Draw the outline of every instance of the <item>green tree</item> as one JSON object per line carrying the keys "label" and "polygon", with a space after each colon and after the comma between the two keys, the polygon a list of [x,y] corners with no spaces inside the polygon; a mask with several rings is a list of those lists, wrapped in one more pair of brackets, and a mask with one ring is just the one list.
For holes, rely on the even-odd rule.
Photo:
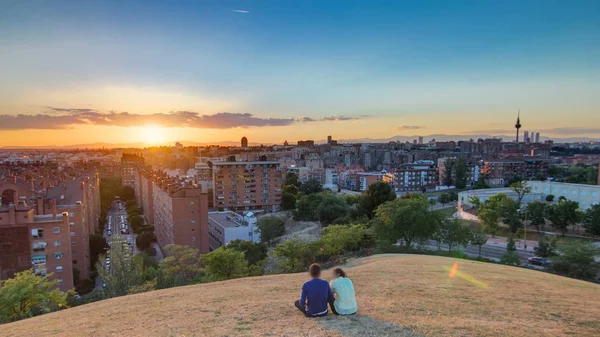
{"label": "green tree", "polygon": [[482,246],[486,244],[488,240],[488,238],[486,234],[481,231],[473,231],[469,240],[470,243],[478,247],[478,255],[479,259],[481,256],[481,252]]}
{"label": "green tree", "polygon": [[105,254],[109,248],[108,244],[106,240],[102,235],[96,234],[89,235],[90,257],[91,265],[95,265],[97,261],[99,256]]}
{"label": "green tree", "polygon": [[314,179],[311,179],[306,182],[301,184],[299,188],[300,192],[304,193],[305,195],[309,195],[314,193],[318,193],[323,191],[323,187],[319,181]]}
{"label": "green tree", "polygon": [[443,182],[444,185],[448,187],[452,186],[454,182],[454,166],[455,160],[452,158],[447,158],[444,163],[445,165],[445,169],[444,173],[441,178]]}
{"label": "green tree", "polygon": [[143,232],[143,233],[137,236],[136,239],[136,245],[140,251],[144,251],[151,247],[153,242],[156,242],[156,237],[154,233],[150,232]]}
{"label": "green tree", "polygon": [[546,258],[551,257],[556,255],[555,251],[556,247],[556,238],[545,235],[541,235],[538,240],[538,246],[534,248],[534,254],[539,257],[543,257]]}
{"label": "green tree", "polygon": [[295,195],[290,193],[282,193],[281,206],[283,210],[291,210],[295,209],[297,200]]}
{"label": "green tree", "polygon": [[245,258],[249,266],[255,265],[259,263],[267,258],[267,254],[268,248],[265,243],[255,243],[251,241],[243,240],[237,240],[230,241],[227,245],[227,249],[232,249],[244,253]]}
{"label": "green tree", "polygon": [[546,212],[548,220],[551,222],[553,227],[558,230],[562,232],[563,236],[565,235],[567,231],[569,226],[575,226],[580,219],[581,218],[581,214],[578,209],[580,205],[576,202],[564,199],[555,204],[549,205]]}
{"label": "green tree", "polygon": [[543,231],[545,223],[546,204],[542,202],[538,201],[533,201],[526,206],[525,211],[530,224],[536,227],[537,232],[539,232],[541,227]]}
{"label": "green tree", "polygon": [[457,189],[465,189],[466,187],[469,174],[469,169],[466,160],[461,157],[456,160],[456,161],[454,165],[455,185]]}
{"label": "green tree", "polygon": [[309,195],[303,195],[301,194],[296,204],[296,209],[293,213],[295,219],[303,221],[315,221],[319,219],[316,212],[318,207],[325,197],[326,193],[314,193]]}
{"label": "green tree", "polygon": [[135,200],[135,191],[132,187],[128,186],[123,186],[122,188],[120,197],[128,201]]}
{"label": "green tree", "polygon": [[489,189],[490,187],[487,183],[486,185],[485,178],[482,176],[480,176],[477,181],[473,187],[473,189]]}
{"label": "green tree", "polygon": [[591,235],[596,236],[600,235],[600,205],[594,205],[586,211],[584,219],[584,227],[587,234]]}
{"label": "green tree", "polygon": [[517,207],[520,207],[523,198],[526,194],[531,193],[531,188],[526,181],[521,180],[510,184],[510,188],[517,194],[518,198],[518,202]]}
{"label": "green tree", "polygon": [[341,219],[348,215],[349,211],[349,207],[343,197],[339,197],[330,193],[326,193],[323,198],[323,199],[316,209],[316,214],[318,219],[322,224],[326,226],[332,223],[337,219]]}
{"label": "green tree", "polygon": [[143,216],[138,214],[133,216],[128,219],[130,225],[133,230],[133,232],[137,234],[141,233],[142,226],[144,225],[144,220]]}
{"label": "green tree", "polygon": [[292,172],[287,172],[285,177],[283,185],[293,185],[297,187],[300,186],[300,185],[297,174]]}
{"label": "green tree", "polygon": [[203,270],[200,259],[200,251],[188,246],[183,246],[171,244],[164,247],[163,251],[166,257],[160,262],[159,267],[164,274],[164,276],[172,280],[176,283],[188,283],[200,276]]}
{"label": "green tree", "polygon": [[438,201],[444,205],[450,202],[451,202],[451,197],[449,193],[447,192],[443,192],[439,195],[438,200]]}
{"label": "green tree", "polygon": [[457,246],[466,246],[468,243],[471,236],[471,233],[467,227],[462,225],[458,219],[453,219],[451,220],[444,220],[441,226],[442,242],[448,245],[448,250],[451,251]]}
{"label": "green tree", "polygon": [[34,316],[34,315],[44,313],[55,311],[67,307],[67,299],[75,293],[73,291],[63,292],[57,289],[57,280],[49,281],[51,275],[41,276],[35,275],[31,269],[23,272],[16,273],[14,277],[0,282],[0,322],[10,322]]}
{"label": "green tree", "polygon": [[348,252],[358,251],[362,248],[368,248],[367,239],[368,235],[366,225],[360,224],[354,224],[350,225],[332,225],[323,229],[323,234],[320,240],[322,249],[321,254],[327,256],[332,256],[341,255]]}
{"label": "green tree", "polygon": [[517,266],[521,264],[521,259],[517,252],[516,251],[516,247],[514,239],[512,235],[508,238],[507,245],[507,252],[502,258],[500,262],[504,264]]}
{"label": "green tree", "polygon": [[[96,269],[99,275],[105,284],[104,294],[106,298],[110,298],[127,295],[130,289],[142,283],[142,276],[143,266],[134,262],[133,255],[129,248],[125,239],[120,234],[116,233],[110,237],[110,249],[106,255],[102,255],[96,265]],[[110,264],[105,264],[105,258],[110,258]]]}
{"label": "green tree", "polygon": [[395,244],[399,242],[406,245],[407,247],[411,247],[413,242],[426,240],[431,238],[443,221],[443,215],[430,209],[427,199],[420,194],[409,199],[397,199],[380,205],[376,211],[376,219],[374,226],[377,235],[380,242],[390,244]]}
{"label": "green tree", "polygon": [[554,200],[555,196],[551,194],[550,194],[546,196],[545,200],[550,203],[552,203]]}
{"label": "green tree", "polygon": [[299,190],[297,186],[295,185],[283,185],[282,188],[282,193],[291,194],[295,196],[296,195],[299,193]]}
{"label": "green tree", "polygon": [[588,241],[578,240],[562,244],[558,247],[561,254],[550,258],[552,263],[550,268],[557,273],[576,278],[586,280],[594,280],[597,278],[600,271],[600,263],[596,261],[597,256],[600,255],[600,250]]}
{"label": "green tree", "polygon": [[368,189],[360,195],[358,202],[359,208],[370,219],[374,217],[374,213],[378,206],[388,201],[396,200],[396,194],[393,190],[390,185],[384,182],[380,181],[373,184],[369,185]]}
{"label": "green tree", "polygon": [[223,247],[219,247],[219,248],[207,254],[201,256],[201,260],[205,267],[207,273],[213,280],[225,280],[247,276],[247,271],[248,265],[243,252]]}
{"label": "green tree", "polygon": [[500,217],[501,219],[500,213],[498,210],[491,208],[484,208],[478,211],[478,216],[480,220],[485,231],[489,233],[494,237],[497,231],[499,225]]}
{"label": "green tree", "polygon": [[310,247],[307,243],[295,239],[283,243],[276,246],[273,251],[274,254],[278,259],[277,263],[280,269],[284,272],[297,272],[304,271],[314,260],[314,255]]}
{"label": "green tree", "polygon": [[285,224],[284,220],[276,216],[264,216],[258,220],[257,226],[260,231],[261,242],[265,243],[269,246],[273,240],[281,236],[285,233]]}

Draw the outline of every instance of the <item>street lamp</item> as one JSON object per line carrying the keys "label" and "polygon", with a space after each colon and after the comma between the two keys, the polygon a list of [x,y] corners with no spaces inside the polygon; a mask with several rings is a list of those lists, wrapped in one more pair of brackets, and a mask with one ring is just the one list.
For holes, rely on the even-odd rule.
{"label": "street lamp", "polygon": [[524,225],[524,249],[526,252],[527,248],[527,241],[526,237],[527,233],[527,211],[520,208],[518,210],[519,214],[520,213],[524,212],[525,214]]}

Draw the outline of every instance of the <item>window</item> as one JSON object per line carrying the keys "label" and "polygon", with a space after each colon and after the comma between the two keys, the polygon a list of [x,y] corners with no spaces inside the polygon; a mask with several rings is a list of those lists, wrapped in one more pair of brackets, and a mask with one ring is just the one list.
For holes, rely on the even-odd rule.
{"label": "window", "polygon": [[73,217],[76,215],[72,212],[69,212],[69,217]]}
{"label": "window", "polygon": [[71,241],[72,246],[73,245],[76,245],[76,242],[75,241]]}
{"label": "window", "polygon": [[65,281],[62,279],[57,279],[57,283],[60,284],[61,284]]}
{"label": "window", "polygon": [[53,233],[58,234],[56,233],[60,233],[60,227],[53,227]]}
{"label": "window", "polygon": [[56,266],[56,272],[62,272],[63,271],[63,267],[61,266]]}
{"label": "window", "polygon": [[32,229],[31,232],[33,239],[40,239],[44,237],[43,235],[44,230],[42,228],[38,228],[36,229]]}
{"label": "window", "polygon": [[77,264],[77,260],[72,260],[72,264]]}
{"label": "window", "polygon": [[70,232],[70,236],[73,237],[75,236],[75,232]]}
{"label": "window", "polygon": [[55,240],[54,243],[54,247],[58,247],[61,246],[61,241],[59,240]]}
{"label": "window", "polygon": [[64,254],[61,252],[57,252],[55,253],[54,254],[54,258],[58,260],[63,258]]}

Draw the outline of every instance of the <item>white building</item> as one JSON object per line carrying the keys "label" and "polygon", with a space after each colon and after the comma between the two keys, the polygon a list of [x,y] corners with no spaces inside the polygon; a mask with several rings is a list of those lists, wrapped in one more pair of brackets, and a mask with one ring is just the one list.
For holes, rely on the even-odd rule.
{"label": "white building", "polygon": [[256,243],[260,242],[260,233],[257,226],[257,220],[255,214],[252,212],[248,212],[243,215],[233,212],[209,212],[208,216],[209,222],[209,244],[210,250],[214,250],[229,243],[234,240],[240,240],[251,241]]}

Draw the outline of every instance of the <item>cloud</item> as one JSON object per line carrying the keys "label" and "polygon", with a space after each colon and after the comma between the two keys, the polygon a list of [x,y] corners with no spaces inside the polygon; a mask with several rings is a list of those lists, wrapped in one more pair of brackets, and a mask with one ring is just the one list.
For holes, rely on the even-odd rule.
{"label": "cloud", "polygon": [[68,129],[76,125],[90,125],[127,127],[145,125],[160,125],[166,127],[181,127],[215,129],[246,128],[252,127],[283,126],[304,122],[333,121],[343,121],[357,119],[360,117],[332,116],[315,119],[309,117],[289,118],[265,118],[257,117],[249,113],[240,113],[222,112],[210,115],[189,111],[174,111],[166,113],[140,114],[113,111],[102,113],[92,109],[82,109],[47,107],[50,112],[45,114],[27,115],[22,114],[14,115],[0,115],[0,130],[39,129]]}
{"label": "cloud", "polygon": [[395,129],[399,131],[406,130],[414,130],[426,128],[423,126],[417,126],[407,125],[403,125],[395,128]]}
{"label": "cloud", "polygon": [[245,14],[249,14],[250,12],[247,10],[236,9],[232,9],[233,12],[241,13]]}

